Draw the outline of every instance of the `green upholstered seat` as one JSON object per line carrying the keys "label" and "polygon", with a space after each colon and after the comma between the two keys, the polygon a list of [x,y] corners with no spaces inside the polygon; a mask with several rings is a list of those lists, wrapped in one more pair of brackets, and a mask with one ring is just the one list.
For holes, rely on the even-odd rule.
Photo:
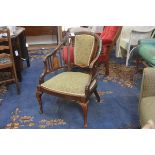
{"label": "green upholstered seat", "polygon": [[148,97],[143,97],[141,101],[140,108],[140,116],[141,124],[142,128],[145,124],[147,124],[148,121],[151,120],[154,122],[155,122],[155,96],[152,96]]}
{"label": "green upholstered seat", "polygon": [[[42,84],[41,83],[41,87],[42,87],[48,90],[55,92],[60,92],[61,94],[77,96],[85,96],[85,88],[88,83],[90,79],[90,75],[85,73],[77,72],[64,72],[62,73],[61,73],[48,80]],[[96,81],[94,81],[91,86],[91,88],[95,85]]]}
{"label": "green upholstered seat", "polygon": [[149,45],[145,44],[143,46],[142,44],[139,48],[139,54],[150,66],[155,67],[155,46],[153,45],[147,44]]}

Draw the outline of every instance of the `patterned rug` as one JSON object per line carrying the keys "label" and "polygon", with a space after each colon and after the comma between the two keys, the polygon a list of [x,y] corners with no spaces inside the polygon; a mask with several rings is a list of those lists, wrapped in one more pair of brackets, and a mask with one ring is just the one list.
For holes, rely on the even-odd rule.
{"label": "patterned rug", "polygon": [[[120,64],[116,62],[113,60],[110,61],[109,70],[109,76],[106,76],[107,77],[103,80],[106,82],[111,81],[116,82],[122,86],[128,87],[132,88],[135,84],[135,82],[134,77],[136,73],[136,69],[135,66],[126,67],[126,65],[124,64]],[[29,51],[30,56],[30,60],[32,61],[36,59],[44,59],[47,54],[51,53],[52,50],[45,50],[39,49],[41,50],[35,50]],[[101,65],[99,69],[99,76],[101,75],[105,76],[105,68],[104,65]]]}
{"label": "patterned rug", "polygon": [[31,61],[38,59],[44,59],[46,56],[47,55],[51,53],[52,52],[52,48],[51,50],[49,49],[41,49],[37,50],[33,50],[29,51],[29,56]]}
{"label": "patterned rug", "polygon": [[[45,110],[43,115],[38,113],[38,104],[36,100],[35,93],[36,88],[38,81],[39,76],[43,69],[43,64],[42,60],[45,56],[51,52],[50,50],[39,50],[35,51],[29,51],[31,62],[31,67],[23,69],[23,80],[21,84],[21,93],[18,97],[15,90],[14,92],[14,85],[4,86],[0,86],[0,97],[1,101],[0,112],[0,128],[14,129],[19,128],[29,129],[60,128],[83,128],[83,114],[80,107],[78,105],[63,99],[52,96],[47,95],[43,95],[43,99],[46,104],[43,105]],[[88,123],[88,128],[139,128],[138,105],[139,85],[136,84],[137,81],[133,77],[135,73],[135,67],[127,67],[119,60],[115,61],[115,57],[110,63],[110,72],[109,76],[104,76],[105,69],[103,65],[99,68],[98,85],[98,91],[101,99],[101,103],[96,103],[96,100],[94,96],[91,97],[89,108]]]}
{"label": "patterned rug", "polygon": [[[135,77],[136,72],[136,68],[134,66],[130,67],[127,67],[123,64],[117,64],[116,62],[110,61],[109,70],[109,75],[105,77],[104,82],[106,82],[110,81],[115,82],[121,85],[122,86],[132,88],[135,84],[134,75]],[[99,69],[99,75],[104,75],[105,71],[105,69],[104,65],[101,65]]]}
{"label": "patterned rug", "polygon": [[37,122],[32,119],[35,117],[31,116],[20,116],[20,114],[22,111],[21,112],[19,108],[16,108],[14,112],[11,113],[10,121],[11,122],[7,124],[5,128],[8,129],[16,129],[24,127],[35,127],[36,125],[40,128],[47,128],[51,126],[61,125],[65,125],[67,123],[62,119],[53,119],[49,120],[43,119],[38,122]]}

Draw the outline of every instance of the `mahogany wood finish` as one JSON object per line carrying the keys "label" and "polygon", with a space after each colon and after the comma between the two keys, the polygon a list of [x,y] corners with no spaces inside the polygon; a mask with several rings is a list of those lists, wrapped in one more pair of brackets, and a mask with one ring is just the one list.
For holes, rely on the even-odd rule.
{"label": "mahogany wood finish", "polygon": [[71,64],[68,60],[68,64],[66,64],[64,63],[62,57],[61,59],[62,53],[62,49],[64,46],[68,46],[69,47],[71,42],[68,41],[73,38],[68,34],[67,35],[64,39],[54,50],[51,54],[47,55],[45,59],[44,60],[44,68],[43,72],[40,77],[39,81],[39,85],[37,87],[36,96],[39,104],[40,112],[43,113],[43,109],[41,97],[43,93],[47,93],[51,95],[55,95],[61,97],[72,100],[77,101],[82,108],[84,115],[84,127],[87,128],[87,119],[88,107],[89,101],[88,101],[91,94],[94,93],[96,97],[98,102],[100,102],[100,98],[98,93],[97,90],[97,84],[95,84],[90,90],[90,87],[92,83],[96,78],[97,74],[97,69],[98,65],[97,61],[99,57],[101,50],[102,42],[98,35],[95,34],[91,32],[78,32],[74,34],[76,35],[87,34],[95,37],[95,43],[93,52],[93,56],[90,65],[85,68],[83,68],[90,76],[90,80],[88,84],[85,88],[85,96],[75,96],[62,94],[57,92],[51,91],[41,86],[41,85],[44,81],[44,78],[47,74],[52,73],[53,73],[58,70],[62,70],[67,71],[71,70],[76,67],[78,67],[74,64]]}
{"label": "mahogany wood finish", "polygon": [[[11,78],[9,79],[0,81],[0,84],[5,83],[11,82],[15,82],[16,83],[17,91],[18,95],[20,92],[19,85],[18,81],[17,76],[15,65],[13,53],[12,49],[12,45],[11,40],[10,33],[9,29],[5,28],[1,28],[3,29],[0,29],[0,34],[6,34],[5,38],[1,37],[0,38],[0,59],[5,59],[3,58],[9,59],[9,61],[4,63],[1,62],[0,65],[0,70],[2,71],[7,69],[7,70],[9,69],[11,73]],[[7,53],[3,52],[6,50],[9,52]]]}

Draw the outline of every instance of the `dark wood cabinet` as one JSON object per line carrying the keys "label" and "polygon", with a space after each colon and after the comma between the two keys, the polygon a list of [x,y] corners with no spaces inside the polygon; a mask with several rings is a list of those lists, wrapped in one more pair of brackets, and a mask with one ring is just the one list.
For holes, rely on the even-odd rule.
{"label": "dark wood cabinet", "polygon": [[57,26],[24,26],[25,30],[26,36],[32,36],[47,35],[57,35],[58,31],[58,30]]}
{"label": "dark wood cabinet", "polygon": [[57,38],[57,44],[58,42],[58,26],[21,26],[25,28],[25,32],[26,36],[34,36],[49,35],[55,35]]}

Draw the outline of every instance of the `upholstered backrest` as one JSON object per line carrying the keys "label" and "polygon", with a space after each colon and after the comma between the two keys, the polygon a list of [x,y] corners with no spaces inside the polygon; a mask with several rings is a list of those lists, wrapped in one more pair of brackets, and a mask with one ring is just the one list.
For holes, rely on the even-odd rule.
{"label": "upholstered backrest", "polygon": [[116,35],[118,32],[119,30],[120,32],[121,26],[105,26],[103,30],[103,31],[100,36],[103,41],[104,44],[109,43],[110,43],[115,39]]}
{"label": "upholstered backrest", "polygon": [[141,90],[141,97],[144,97],[155,96],[155,68],[150,67],[146,67],[148,68],[145,68],[143,72],[143,76]]}
{"label": "upholstered backrest", "polygon": [[89,65],[91,62],[93,56],[95,41],[95,37],[91,35],[87,34],[82,34],[78,35],[75,35],[74,53],[74,64],[82,67],[86,67],[89,66]]}

